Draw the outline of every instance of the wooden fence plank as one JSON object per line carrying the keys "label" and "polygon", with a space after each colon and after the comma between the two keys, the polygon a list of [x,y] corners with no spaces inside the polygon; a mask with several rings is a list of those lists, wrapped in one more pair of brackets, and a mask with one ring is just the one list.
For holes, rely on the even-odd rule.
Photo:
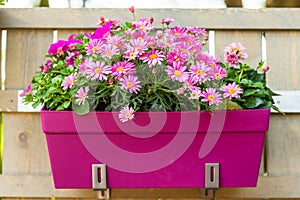
{"label": "wooden fence plank", "polygon": [[262,58],[262,40],[261,31],[241,31],[237,30],[237,31],[233,30],[227,31],[219,30],[215,32],[215,41],[216,57],[223,59],[224,58],[223,53],[224,48],[233,42],[240,42],[245,48],[246,46],[246,51],[248,55],[248,58],[243,62],[245,63],[249,63],[251,66],[256,67],[258,63]]}
{"label": "wooden fence plank", "polygon": [[41,30],[25,29],[19,30],[15,29],[11,29],[7,31],[7,45],[6,76],[6,89],[24,89],[31,81],[32,77],[38,69],[38,66],[42,65],[45,60],[44,56],[48,49],[49,45],[52,41],[52,31],[46,30]]}
{"label": "wooden fence plank", "polygon": [[267,61],[271,68],[270,72],[268,74],[267,80],[270,87],[277,90],[300,90],[300,31],[266,31],[267,53]]}
{"label": "wooden fence plank", "polygon": [[[172,17],[176,17],[176,24],[180,24],[184,26],[199,26],[199,25],[208,29],[247,29],[260,29],[264,30],[269,29],[288,29],[300,29],[300,20],[288,20],[291,19],[299,19],[300,15],[299,8],[279,9],[274,8],[262,9],[245,9],[239,8],[217,9],[151,9],[138,9],[136,13],[137,18],[146,17],[154,17],[156,25],[161,26],[159,21],[161,18]],[[113,19],[121,19],[124,21],[131,21],[132,17],[127,8],[112,9],[106,8],[64,9],[43,8],[25,9],[12,9],[7,8],[1,9],[0,16],[0,28],[74,28],[94,28],[100,16]]]}
{"label": "wooden fence plank", "polygon": [[287,114],[287,116],[283,116],[278,114],[273,114],[270,120],[270,128],[268,134],[268,149],[269,147],[268,156],[268,172],[270,176],[285,176],[292,175],[300,177],[300,150],[299,146],[300,142],[300,114]]}
{"label": "wooden fence plank", "polygon": [[96,26],[95,29],[58,29],[58,40],[60,40],[60,39],[64,40],[68,39],[68,38],[70,35],[75,33],[78,34],[86,32],[88,33],[92,32],[96,30]]}
{"label": "wooden fence plank", "polygon": [[1,76],[2,72],[2,29],[0,29],[0,91],[2,87],[1,88],[2,84],[2,74]]}
{"label": "wooden fence plank", "polygon": [[38,174],[42,175],[51,173],[49,161],[48,156],[46,149],[46,143],[44,135],[41,130],[41,126],[39,113],[5,113],[4,116],[5,123],[4,126],[4,140],[3,163],[3,174],[21,174]]}
{"label": "wooden fence plank", "polygon": [[[0,175],[0,194],[4,197],[46,197],[69,198],[96,198],[96,193],[91,189],[54,189],[51,175],[40,176],[42,175],[14,175],[16,176]],[[300,198],[300,193],[299,189],[300,181],[300,177],[292,176],[287,176],[283,177],[259,177],[257,188],[223,188],[216,191],[216,199],[243,199],[260,198],[264,199],[275,198]],[[189,189],[111,189],[111,195],[112,199],[135,199],[160,198],[165,199],[170,198],[174,198],[178,199],[183,198],[193,199],[201,198],[200,190],[196,188],[191,188]]]}

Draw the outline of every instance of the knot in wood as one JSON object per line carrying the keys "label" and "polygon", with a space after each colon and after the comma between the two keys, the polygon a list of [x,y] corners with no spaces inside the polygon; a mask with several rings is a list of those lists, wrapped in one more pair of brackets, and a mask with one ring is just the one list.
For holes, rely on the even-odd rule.
{"label": "knot in wood", "polygon": [[19,141],[24,143],[25,142],[27,141],[28,136],[26,135],[29,135],[25,132],[20,132],[22,133],[19,133],[18,137]]}

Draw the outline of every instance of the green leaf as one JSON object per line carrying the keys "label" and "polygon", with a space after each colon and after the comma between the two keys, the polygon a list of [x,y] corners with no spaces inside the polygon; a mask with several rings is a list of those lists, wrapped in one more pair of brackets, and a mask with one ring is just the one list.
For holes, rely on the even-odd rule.
{"label": "green leaf", "polygon": [[72,103],[69,101],[65,101],[63,104],[63,108],[67,109],[70,105]]}
{"label": "green leaf", "polygon": [[256,97],[250,96],[252,97],[247,98],[246,103],[243,105],[247,108],[255,108],[259,106],[265,102],[261,99],[262,98]]}
{"label": "green leaf", "polygon": [[84,101],[86,102],[82,105],[79,105],[73,101],[72,107],[75,113],[79,114],[80,115],[84,115],[88,113],[89,113],[90,109],[90,107],[88,101]]}

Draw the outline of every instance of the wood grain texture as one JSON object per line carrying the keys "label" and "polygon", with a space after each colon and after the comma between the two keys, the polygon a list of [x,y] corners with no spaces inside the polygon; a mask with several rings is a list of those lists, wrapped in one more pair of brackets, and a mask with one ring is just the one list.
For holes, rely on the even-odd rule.
{"label": "wood grain texture", "polygon": [[17,90],[9,90],[1,91],[0,89],[0,111],[5,112],[17,112],[18,106],[18,95]]}
{"label": "wood grain texture", "polygon": [[[180,24],[183,26],[201,26],[205,28],[212,29],[260,29],[264,30],[269,29],[300,29],[300,20],[288,20],[291,19],[299,19],[300,15],[299,8],[287,8],[276,9],[272,8],[266,9],[254,9],[232,8],[228,8],[226,9],[138,9],[136,13],[137,18],[146,17],[153,17],[156,19],[155,24],[160,26],[159,19],[167,17],[176,17],[176,24]],[[97,21],[101,15],[102,17],[114,19],[118,18],[124,21],[132,20],[132,17],[127,8],[120,9],[112,8],[105,8],[65,9],[41,8],[27,9],[1,9],[0,16],[0,28],[76,28],[95,28]]]}
{"label": "wood grain texture", "polygon": [[50,175],[51,172],[50,167],[46,145],[45,137],[41,130],[41,126],[39,113],[5,113],[4,116],[5,123],[4,126],[4,140],[3,163],[3,174],[19,175],[32,174],[46,175]]}
{"label": "wood grain texture", "polygon": [[267,53],[267,59],[269,66],[270,64],[271,69],[268,73],[267,81],[269,85],[272,89],[279,90],[300,90],[300,31],[266,31]]}
{"label": "wood grain texture", "polygon": [[300,114],[288,114],[284,116],[277,114],[272,114],[270,121],[270,126],[268,134],[268,174],[271,176],[288,176],[290,175],[300,177],[300,150],[299,146],[300,142]]}
{"label": "wood grain texture", "polygon": [[1,76],[2,72],[2,29],[0,29],[0,91],[2,87],[1,88],[2,84],[2,74]]}
{"label": "wood grain texture", "polygon": [[76,33],[76,34],[80,34],[85,32],[89,33],[95,31],[95,29],[60,29],[56,30],[58,31],[58,40],[62,39],[63,40],[67,40],[70,35]]}
{"label": "wood grain texture", "polygon": [[12,29],[7,31],[7,52],[6,69],[6,89],[24,89],[30,83],[33,76],[38,69],[38,67],[44,63],[45,59],[44,55],[45,55],[49,47],[52,42],[52,31],[47,30],[27,29],[22,29],[20,30],[16,29]]}

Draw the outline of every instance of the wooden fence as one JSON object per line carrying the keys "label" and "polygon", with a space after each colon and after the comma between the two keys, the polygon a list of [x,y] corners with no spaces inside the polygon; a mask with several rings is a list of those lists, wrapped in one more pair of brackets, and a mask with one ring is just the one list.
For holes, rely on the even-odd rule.
{"label": "wooden fence", "polygon": [[[253,65],[263,58],[266,59],[271,68],[267,78],[269,86],[284,95],[276,99],[277,105],[287,112],[286,117],[272,112],[270,127],[267,137],[258,185],[256,188],[239,188],[231,189],[225,188],[217,190],[215,194],[216,199],[239,199],[250,198],[254,199],[293,198],[300,198],[300,107],[298,102],[300,94],[300,9],[271,9],[249,10],[241,9],[162,9],[141,9],[137,11],[137,17],[154,17],[157,21],[164,17],[176,17],[176,23],[185,26],[199,26],[210,30],[212,34],[211,46],[214,46],[216,56],[222,57],[222,49],[232,41],[240,42],[246,47],[249,57],[248,61]],[[124,21],[131,20],[131,16],[127,9],[61,9],[36,8],[32,9],[0,9],[0,30],[6,30],[6,39],[6,63],[0,67],[0,81],[5,76],[5,89],[0,90],[0,113],[2,112],[4,126],[3,149],[2,173],[0,177],[0,197],[11,198],[49,198],[54,197],[58,199],[69,198],[96,198],[96,193],[91,190],[77,190],[73,189],[63,190],[56,190],[53,185],[44,136],[41,131],[39,113],[35,112],[29,112],[20,106],[18,91],[26,87],[40,64],[44,62],[44,55],[53,39],[55,29],[58,39],[65,39],[70,33],[93,30],[100,15],[109,18],[119,18]],[[199,189],[116,189],[111,191],[111,199],[201,199]]]}

